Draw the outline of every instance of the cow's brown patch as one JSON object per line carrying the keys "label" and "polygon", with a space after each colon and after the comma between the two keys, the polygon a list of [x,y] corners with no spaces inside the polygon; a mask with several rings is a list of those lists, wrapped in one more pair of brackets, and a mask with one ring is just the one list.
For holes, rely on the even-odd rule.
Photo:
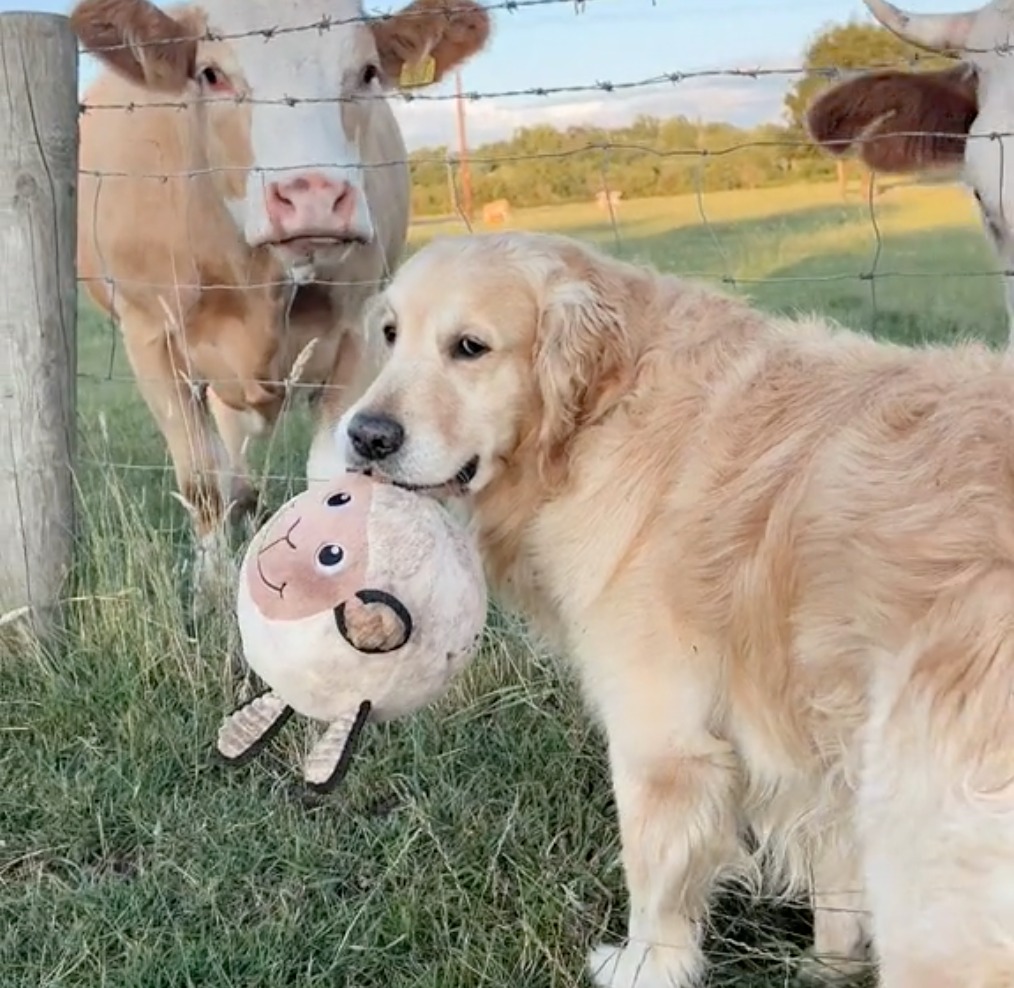
{"label": "cow's brown patch", "polygon": [[390,83],[396,82],[405,66],[415,66],[427,56],[433,57],[435,68],[434,81],[439,81],[447,71],[483,48],[489,38],[491,27],[489,12],[471,0],[417,0],[402,10],[373,22],[372,27],[383,71]]}
{"label": "cow's brown patch", "polygon": [[963,160],[967,134],[978,113],[978,87],[976,74],[969,65],[963,63],[957,67],[931,72],[886,71],[873,73],[842,83],[827,90],[814,101],[807,112],[807,125],[814,139],[832,154],[840,156],[858,146],[859,156],[871,168],[885,172],[901,172],[952,165]]}
{"label": "cow's brown patch", "polygon": [[144,84],[153,89],[174,92],[180,92],[194,73],[198,39],[204,29],[203,18],[196,10],[181,11],[176,19],[145,0],[84,0],[69,14],[71,26],[84,48],[133,82]]}

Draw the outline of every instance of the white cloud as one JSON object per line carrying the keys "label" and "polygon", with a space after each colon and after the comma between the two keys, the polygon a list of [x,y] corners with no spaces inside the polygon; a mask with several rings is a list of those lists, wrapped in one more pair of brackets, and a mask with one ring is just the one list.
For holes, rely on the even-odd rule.
{"label": "white cloud", "polygon": [[[780,118],[785,88],[785,79],[776,75],[757,78],[727,77],[692,79],[675,84],[611,93],[598,92],[568,99],[551,97],[487,98],[466,102],[466,123],[469,145],[475,147],[488,142],[509,138],[516,129],[541,124],[562,128],[570,126],[591,125],[612,128],[623,126],[642,114],[665,118],[680,115],[709,122],[718,120],[748,127]],[[409,148],[444,145],[453,147],[457,144],[454,100],[435,100],[393,104]]]}

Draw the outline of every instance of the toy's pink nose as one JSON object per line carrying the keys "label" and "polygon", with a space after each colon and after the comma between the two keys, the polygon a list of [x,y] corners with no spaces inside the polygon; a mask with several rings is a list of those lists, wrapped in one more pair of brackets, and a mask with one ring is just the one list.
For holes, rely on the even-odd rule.
{"label": "toy's pink nose", "polygon": [[309,173],[285,180],[271,183],[266,188],[266,206],[269,219],[278,236],[282,238],[321,236],[344,237],[350,235],[356,202],[356,191],[348,181],[329,178],[319,173]]}

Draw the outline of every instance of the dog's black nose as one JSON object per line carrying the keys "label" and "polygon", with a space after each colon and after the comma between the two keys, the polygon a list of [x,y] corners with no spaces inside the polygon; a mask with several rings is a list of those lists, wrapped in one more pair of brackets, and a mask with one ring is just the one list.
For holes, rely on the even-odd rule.
{"label": "dog's black nose", "polygon": [[367,412],[358,412],[352,419],[348,428],[348,435],[355,452],[364,459],[372,461],[384,459],[397,451],[404,443],[404,431],[399,422],[387,415]]}

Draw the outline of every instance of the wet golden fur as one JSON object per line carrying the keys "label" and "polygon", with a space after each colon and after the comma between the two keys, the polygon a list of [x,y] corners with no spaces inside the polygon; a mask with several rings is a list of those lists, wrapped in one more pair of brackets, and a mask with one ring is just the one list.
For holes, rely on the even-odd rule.
{"label": "wet golden fur", "polygon": [[[703,968],[696,932],[717,879],[767,877],[786,890],[809,892],[817,909],[815,952],[849,966],[863,960],[865,936],[873,934],[886,988],[1014,985],[1014,514],[1014,370],[982,345],[913,349],[890,345],[812,319],[776,319],[710,287],[622,263],[562,237],[511,233],[439,241],[408,260],[373,309],[371,333],[386,325],[396,338],[380,376],[334,430],[339,452],[357,410],[388,413],[405,427],[404,447],[378,467],[406,484],[437,483],[478,452],[481,465],[468,495],[493,590],[574,661],[590,705],[606,731],[631,907],[628,947],[599,947],[590,959],[599,985],[647,988],[690,984]],[[490,347],[475,359],[455,359],[455,341],[465,334]],[[750,856],[743,841],[748,830],[760,851]]]}

